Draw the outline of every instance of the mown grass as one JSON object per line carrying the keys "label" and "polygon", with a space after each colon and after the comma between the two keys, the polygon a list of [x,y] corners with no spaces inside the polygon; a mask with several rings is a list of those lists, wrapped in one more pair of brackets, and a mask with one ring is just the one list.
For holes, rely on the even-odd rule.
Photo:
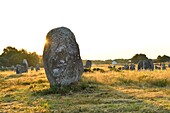
{"label": "mown grass", "polygon": [[170,69],[163,71],[114,71],[115,70],[110,71],[106,66],[91,67],[93,68],[100,68],[104,70],[104,72],[97,71],[84,73],[82,77],[82,80],[67,87],[57,88],[56,87],[50,88],[50,87],[43,69],[38,72],[35,71],[17,75],[13,71],[4,72],[0,72],[0,90],[1,88],[0,97],[0,112],[41,112],[64,113],[75,113],[84,112],[88,113],[91,112],[95,113],[122,112],[128,112],[139,113],[143,112],[154,113],[170,113]]}

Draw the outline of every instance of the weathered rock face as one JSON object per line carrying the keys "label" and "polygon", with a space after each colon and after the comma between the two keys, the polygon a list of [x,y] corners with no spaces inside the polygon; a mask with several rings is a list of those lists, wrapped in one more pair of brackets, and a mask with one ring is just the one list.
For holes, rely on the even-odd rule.
{"label": "weathered rock face", "polygon": [[34,67],[32,66],[30,68],[32,72],[34,69]]}
{"label": "weathered rock face", "polygon": [[11,71],[14,71],[15,67],[13,64],[10,68]]}
{"label": "weathered rock face", "polygon": [[129,70],[129,65],[127,64],[125,64],[124,67],[125,70]]}
{"label": "weathered rock face", "polygon": [[162,70],[166,70],[166,68],[165,64],[162,64]]}
{"label": "weathered rock face", "polygon": [[22,74],[23,70],[22,71],[22,66],[18,64],[16,66],[16,74]]}
{"label": "weathered rock face", "polygon": [[87,60],[86,63],[85,68],[91,68],[92,62],[89,60]]}
{"label": "weathered rock face", "polygon": [[135,70],[135,64],[131,64],[130,66],[130,70]]}
{"label": "weathered rock face", "polygon": [[23,66],[24,68],[23,67],[23,72],[28,72],[28,63],[26,59],[24,59],[23,62]]}
{"label": "weathered rock face", "polygon": [[168,64],[169,69],[170,68],[170,64]]}
{"label": "weathered rock face", "polygon": [[152,61],[150,60],[140,60],[138,64],[138,70],[144,69],[147,70],[154,70],[154,66]]}
{"label": "weathered rock face", "polygon": [[36,64],[36,71],[40,70],[40,68],[38,64]]}
{"label": "weathered rock face", "polygon": [[47,42],[45,45],[43,53],[43,59],[46,75],[49,81],[51,86],[58,85],[56,86],[61,86],[68,85],[74,82],[79,81],[83,72],[83,64],[80,56],[79,47],[77,43],[74,35],[69,28],[61,27],[59,28],[53,29],[50,31],[49,32],[46,37]]}

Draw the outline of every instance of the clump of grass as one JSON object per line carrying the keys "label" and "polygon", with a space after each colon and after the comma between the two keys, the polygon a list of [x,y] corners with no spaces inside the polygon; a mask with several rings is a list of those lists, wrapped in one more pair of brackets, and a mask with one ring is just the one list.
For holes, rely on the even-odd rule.
{"label": "clump of grass", "polygon": [[[107,65],[103,66],[102,64],[101,66],[97,65],[97,67],[105,70],[105,73],[101,73],[99,70],[93,73],[84,73],[81,80],[78,82],[70,85],[66,87],[59,87],[61,88],[55,86],[50,88],[49,82],[45,76],[44,71],[29,73],[29,72],[20,76],[16,75],[12,71],[0,73],[0,90],[1,88],[0,97],[0,112],[55,112],[59,113],[64,112],[69,112],[73,113],[84,112],[90,113],[99,112],[105,113],[116,112],[132,112],[136,113],[147,112],[155,113],[159,112],[164,113],[169,113],[170,109],[169,99],[170,95],[169,85],[170,81],[169,77],[170,69],[167,69],[167,71],[130,71],[125,70],[120,72],[110,71],[107,67]],[[140,87],[140,84],[148,87]]]}
{"label": "clump of grass", "polygon": [[6,79],[14,78],[18,78],[24,76],[21,74],[13,74],[8,76],[7,75]]}
{"label": "clump of grass", "polygon": [[100,69],[101,74],[102,73],[105,73],[104,69]]}
{"label": "clump of grass", "polygon": [[22,85],[30,85],[32,83],[30,82],[23,82]]}
{"label": "clump of grass", "polygon": [[[93,91],[97,89],[97,83],[95,82],[90,81],[86,80],[85,80],[84,76],[83,79],[78,82],[70,84],[71,85],[65,86],[61,86],[63,87],[55,85],[50,87],[49,89],[39,90],[38,91],[32,90],[34,91],[34,95],[37,94],[35,95],[39,94],[41,95],[56,94],[66,95],[69,94],[67,95],[78,92],[81,93],[89,92]],[[34,88],[33,86],[30,88]]]}
{"label": "clump of grass", "polygon": [[162,78],[158,79],[154,79],[148,80],[148,83],[153,86],[161,87],[165,87],[169,84],[167,79],[165,78]]}
{"label": "clump of grass", "polygon": [[122,71],[116,68],[110,68],[110,71],[120,72]]}
{"label": "clump of grass", "polygon": [[132,85],[137,84],[137,81],[132,80],[132,79],[120,77],[118,77],[117,80],[119,85]]}
{"label": "clump of grass", "polygon": [[14,100],[14,96],[11,94],[4,94],[0,99],[0,101],[9,102],[15,101]]}
{"label": "clump of grass", "polygon": [[155,76],[149,75],[141,75],[143,76],[138,76],[138,80],[140,84],[141,85],[150,87],[154,86],[159,87],[165,87],[169,85],[169,82],[167,78],[160,78]]}

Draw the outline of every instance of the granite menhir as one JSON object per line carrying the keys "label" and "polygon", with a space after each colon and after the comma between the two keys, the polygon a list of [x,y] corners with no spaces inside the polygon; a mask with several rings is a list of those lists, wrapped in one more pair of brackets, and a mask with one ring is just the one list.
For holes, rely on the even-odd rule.
{"label": "granite menhir", "polygon": [[26,59],[24,59],[23,62],[23,67],[24,67],[22,71],[24,72],[28,72],[28,63]]}
{"label": "granite menhir", "polygon": [[75,36],[71,30],[65,27],[58,27],[60,28],[51,29],[53,30],[49,31],[46,37],[46,41],[47,41],[44,47],[43,56],[43,58],[44,66],[47,78],[50,83],[50,86],[54,86],[57,85],[58,87],[62,86],[66,86],[72,83],[76,82],[80,80],[83,72],[83,65],[80,54],[79,47],[76,41]]}
{"label": "granite menhir", "polygon": [[92,61],[88,60],[87,59],[85,67],[87,68],[91,68],[92,64]]}

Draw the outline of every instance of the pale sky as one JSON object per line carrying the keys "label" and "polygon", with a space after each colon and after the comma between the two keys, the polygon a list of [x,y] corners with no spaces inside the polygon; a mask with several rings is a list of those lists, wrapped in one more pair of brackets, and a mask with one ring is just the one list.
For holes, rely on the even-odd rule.
{"label": "pale sky", "polygon": [[31,52],[35,51],[42,56],[46,35],[51,29],[63,26],[67,27],[75,34],[78,45],[79,43],[80,52],[82,59],[89,59],[91,60],[96,59],[108,60],[106,59],[130,58],[136,54],[142,53],[147,55],[147,57],[155,59],[159,55],[166,55],[170,56],[170,50],[169,46],[170,42],[170,0],[26,0],[1,0],[0,3],[0,55],[4,48],[8,46],[12,46],[18,49],[23,48]]}

